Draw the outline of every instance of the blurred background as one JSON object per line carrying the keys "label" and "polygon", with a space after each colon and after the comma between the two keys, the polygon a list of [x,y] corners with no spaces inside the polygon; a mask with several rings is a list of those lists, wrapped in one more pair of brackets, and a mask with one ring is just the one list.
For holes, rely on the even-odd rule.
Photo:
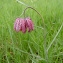
{"label": "blurred background", "polygon": [[[0,63],[63,63],[63,0],[0,0]],[[32,20],[35,26],[34,25],[34,29],[33,31],[29,33],[27,31],[24,35],[22,32],[15,32],[13,28],[15,19],[19,17],[22,18],[24,18],[23,14],[22,14],[25,8],[29,6],[32,7],[38,11],[42,16],[44,20],[44,24],[43,21],[39,15],[33,10],[31,9],[27,9],[26,12],[26,17],[30,17]],[[42,26],[45,25],[45,27]]]}

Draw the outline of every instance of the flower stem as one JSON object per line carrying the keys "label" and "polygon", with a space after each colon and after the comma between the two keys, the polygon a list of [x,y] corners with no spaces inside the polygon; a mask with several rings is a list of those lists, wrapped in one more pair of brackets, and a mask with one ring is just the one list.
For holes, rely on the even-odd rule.
{"label": "flower stem", "polygon": [[45,26],[43,17],[42,16],[37,10],[32,7],[26,7],[23,13],[24,13],[24,19],[25,17],[25,12],[28,8],[32,9],[38,13],[41,18],[43,22],[43,26]]}

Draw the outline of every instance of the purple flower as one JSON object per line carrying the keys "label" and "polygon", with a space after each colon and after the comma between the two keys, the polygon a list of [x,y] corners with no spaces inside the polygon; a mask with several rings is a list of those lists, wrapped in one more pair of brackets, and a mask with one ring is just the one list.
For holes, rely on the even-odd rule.
{"label": "purple flower", "polygon": [[25,19],[21,18],[17,18],[15,21],[14,26],[14,30],[18,32],[21,31],[24,33],[25,33],[28,28],[28,32],[32,31],[34,29],[32,20],[28,17]]}
{"label": "purple flower", "polygon": [[28,30],[28,32],[32,31],[34,28],[32,20],[31,21],[30,17],[27,17],[26,20],[26,26]]}
{"label": "purple flower", "polygon": [[18,31],[22,31],[24,34],[26,31],[26,27],[25,20],[22,18],[18,18],[15,20],[14,27],[15,31],[20,32]]}

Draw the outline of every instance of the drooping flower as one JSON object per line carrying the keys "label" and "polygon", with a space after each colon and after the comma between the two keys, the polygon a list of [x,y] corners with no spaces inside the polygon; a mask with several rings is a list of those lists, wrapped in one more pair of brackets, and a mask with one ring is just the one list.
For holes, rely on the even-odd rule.
{"label": "drooping flower", "polygon": [[34,25],[31,19],[29,18],[31,17],[28,17],[24,20],[26,20],[26,27],[28,30],[28,32],[32,31],[34,29]]}
{"label": "drooping flower", "polygon": [[15,31],[20,32],[18,31],[22,31],[24,34],[26,31],[26,27],[25,20],[22,18],[18,18],[15,20],[14,27]]}
{"label": "drooping flower", "polygon": [[25,33],[27,29],[29,33],[31,31],[34,29],[32,20],[28,17],[24,19],[22,18],[17,18],[15,21],[14,26],[14,30],[18,32],[21,31],[24,33]]}

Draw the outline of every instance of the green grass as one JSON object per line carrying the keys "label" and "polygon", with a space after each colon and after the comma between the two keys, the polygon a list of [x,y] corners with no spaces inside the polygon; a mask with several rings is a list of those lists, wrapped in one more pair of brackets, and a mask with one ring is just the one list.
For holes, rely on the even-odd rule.
{"label": "green grass", "polygon": [[[38,0],[40,1],[36,0],[19,0],[25,3],[24,4],[20,3],[22,4],[19,3],[15,0],[0,0],[0,63],[63,63],[63,0]],[[33,10],[32,9],[28,9],[26,12],[26,16],[30,16],[34,23],[35,27],[34,26],[34,31],[33,31],[29,33],[27,31],[24,35],[22,32],[18,32],[18,33],[14,31],[13,26],[14,22],[17,17],[23,17],[23,15],[21,15],[24,10],[27,6],[29,6],[33,7],[43,16],[45,25],[45,29],[43,26],[43,21],[42,21],[40,16]]]}

